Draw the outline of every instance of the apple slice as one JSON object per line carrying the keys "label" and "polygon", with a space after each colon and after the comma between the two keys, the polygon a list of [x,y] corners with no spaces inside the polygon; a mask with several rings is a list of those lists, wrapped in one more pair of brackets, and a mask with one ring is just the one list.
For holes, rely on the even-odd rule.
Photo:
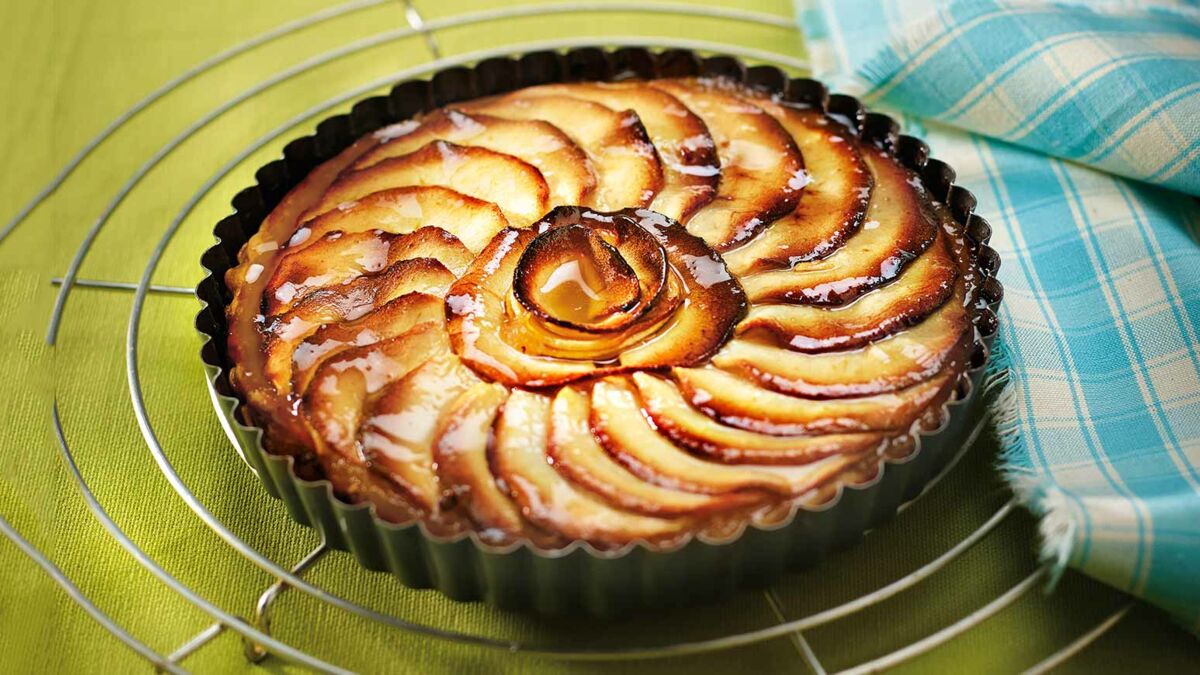
{"label": "apple slice", "polygon": [[747,99],[701,80],[657,80],[650,85],[677,98],[704,121],[715,143],[720,162],[720,180],[716,198],[686,221],[688,229],[719,251],[727,251],[748,241],[771,222],[793,210],[799,202],[800,192],[807,180],[801,155],[790,135],[777,121]]}
{"label": "apple slice", "polygon": [[960,282],[953,296],[923,321],[913,327],[851,351],[837,351],[809,354],[736,337],[713,357],[713,364],[723,369],[739,373],[756,381],[762,386],[783,393],[812,398],[834,398],[875,395],[898,390],[924,381],[965,355],[972,335],[970,320],[964,301],[964,288]]}
{"label": "apple slice", "polygon": [[646,480],[668,488],[705,494],[722,494],[746,490],[763,490],[785,496],[799,496],[832,479],[846,469],[862,459],[862,455],[836,455],[803,465],[791,466],[769,466],[713,463],[692,455],[661,436],[648,422],[630,385],[624,379],[606,378],[593,386],[591,422],[594,433],[610,453],[633,473]]}
{"label": "apple slice", "polygon": [[662,163],[663,185],[648,208],[683,222],[715,197],[720,176],[720,168],[714,142],[702,120],[688,109],[675,97],[641,82],[596,83],[580,83],[542,85],[522,90],[522,96],[560,95],[574,97],[595,102],[614,110],[633,110],[641,119]]}
{"label": "apple slice", "polygon": [[355,320],[393,299],[409,293],[418,292],[441,297],[454,281],[454,275],[436,260],[424,258],[397,262],[377,275],[360,277],[343,286],[319,290],[311,294],[288,311],[274,318],[264,329],[265,372],[278,390],[286,391],[290,388],[292,356],[296,345],[312,334],[323,325]]}
{"label": "apple slice", "polygon": [[418,325],[402,335],[371,345],[350,349],[323,363],[314,375],[312,384],[304,395],[301,407],[313,428],[318,444],[348,459],[364,461],[357,435],[368,401],[375,394],[445,348],[445,339],[440,326],[434,323]]}
{"label": "apple slice", "polygon": [[[873,431],[907,431],[924,410],[954,382],[953,373],[944,373],[932,379],[896,392],[864,397],[816,401],[778,393],[725,371],[714,368],[676,368],[672,371],[684,398],[705,413],[732,427],[773,436],[788,436]],[[684,412],[683,420],[668,422],[677,425],[696,424],[691,412]]]}
{"label": "apple slice", "polygon": [[689,518],[668,519],[635,514],[617,509],[575,486],[557,472],[547,461],[547,443],[550,402],[546,396],[515,389],[505,404],[495,428],[495,441],[491,457],[495,473],[502,479],[528,519],[541,526],[571,539],[584,540],[601,547],[617,546],[639,540],[658,542],[672,539],[688,531],[696,524]]}
{"label": "apple slice", "polygon": [[309,294],[319,288],[343,284],[355,278],[379,271],[386,267],[391,238],[375,232],[361,232],[346,234],[334,232],[328,234],[301,250],[283,249],[270,280],[264,289],[265,316],[274,316],[289,309]]}
{"label": "apple slice", "polygon": [[512,120],[484,114],[471,114],[452,109],[438,111],[425,118],[419,126],[408,133],[394,137],[367,153],[353,165],[353,169],[364,169],[385,159],[411,153],[432,141],[441,140],[465,146],[479,147],[514,156],[534,166],[541,172],[549,187],[551,202],[555,204],[582,204],[589,198],[596,185],[596,178],[588,157],[569,137],[552,124],[539,120]]}
{"label": "apple slice", "polygon": [[317,289],[344,285],[361,276],[374,273],[402,260],[421,258],[437,260],[456,275],[460,274],[474,257],[468,249],[451,234],[437,228],[425,227],[400,236],[377,232],[329,233],[312,245],[295,251],[286,248],[266,290],[266,317],[274,316],[291,308]]}
{"label": "apple slice", "polygon": [[502,331],[506,320],[505,299],[513,282],[513,275],[522,252],[537,235],[531,230],[520,230],[508,228],[497,235],[468,270],[449,290],[446,295],[447,331],[455,352],[474,369],[490,378],[512,386],[546,386],[583,378],[595,369],[591,362],[570,361],[529,355],[504,341]]}
{"label": "apple slice", "polygon": [[[574,97],[553,95],[527,96],[520,90],[512,94],[461,104],[463,111],[480,112],[505,118],[524,120],[543,120],[562,130],[586,152],[596,170],[597,184],[591,199],[581,204],[604,210],[649,205],[663,184],[662,170],[657,153],[636,113],[629,110],[618,112],[596,103]],[[579,202],[565,202],[573,205]]]}
{"label": "apple slice", "polygon": [[403,186],[424,185],[439,185],[497,205],[511,224],[518,227],[526,227],[549,209],[549,188],[540,170],[513,156],[477,147],[461,146],[443,141],[434,141],[409,154],[384,160],[366,169],[344,173],[329,188],[314,207],[307,212],[305,218],[312,218],[338,208],[350,208],[357,200],[377,192]]}
{"label": "apple slice", "polygon": [[774,337],[796,351],[816,352],[857,347],[907,328],[919,322],[943,305],[953,294],[959,274],[958,264],[949,251],[945,235],[940,235],[937,243],[914,261],[900,278],[863,296],[846,306],[834,308],[804,305],[763,304],[752,306],[747,317],[738,326],[739,334],[765,333]]}
{"label": "apple slice", "polygon": [[767,99],[755,98],[754,102],[777,120],[794,139],[804,159],[807,181],[797,209],[775,221],[748,243],[723,254],[731,270],[740,278],[756,273],[789,268],[798,263],[820,258],[835,250],[860,228],[866,213],[874,180],[864,161],[856,138],[820,112],[790,108]]}
{"label": "apple slice", "polygon": [[447,497],[455,508],[462,510],[475,525],[481,539],[495,544],[519,535],[525,528],[525,523],[516,504],[499,487],[490,469],[487,454],[495,418],[508,396],[508,390],[500,385],[479,382],[470,387],[449,404],[438,422],[433,452],[437,474]]}
{"label": "apple slice", "polygon": [[404,487],[415,505],[428,514],[437,510],[441,492],[433,467],[433,445],[441,412],[457,396],[479,381],[449,350],[443,334],[441,345],[433,350],[428,361],[416,367],[399,380],[387,386],[366,406],[359,434],[362,453],[375,469]]}
{"label": "apple slice", "polygon": [[[403,295],[384,304],[377,309],[353,321],[325,325],[297,344],[292,354],[291,365],[291,391],[301,394],[306,390],[312,375],[322,362],[349,348],[367,346],[406,332],[417,324],[444,321],[444,306],[441,298],[418,292]],[[286,394],[286,388],[280,388]]]}
{"label": "apple slice", "polygon": [[764,499],[763,493],[742,492],[717,496],[691,493],[665,488],[642,481],[616,462],[596,441],[589,426],[590,406],[588,394],[573,387],[563,387],[553,399],[548,454],[554,466],[569,479],[597,494],[615,507],[654,516],[698,515],[745,505]]}
{"label": "apple slice", "polygon": [[939,228],[917,177],[876,148],[868,147],[863,149],[863,156],[875,179],[875,184],[861,229],[839,249],[823,259],[797,263],[789,269],[770,271],[745,277],[742,281],[748,296],[754,302],[796,302],[824,305],[844,304],[895,278],[935,240]]}
{"label": "apple slice", "polygon": [[629,349],[620,356],[621,365],[628,368],[646,368],[667,365],[691,365],[707,359],[725,343],[735,325],[746,312],[746,303],[739,282],[729,273],[721,256],[713,252],[700,237],[693,234],[678,223],[652,211],[636,210],[633,214],[639,227],[651,233],[665,249],[668,260],[683,288],[679,295],[685,299],[667,327],[650,340]]}
{"label": "apple slice", "polygon": [[671,383],[646,373],[636,373],[632,376],[638,388],[646,411],[659,431],[676,442],[696,452],[722,462],[734,464],[805,464],[831,455],[861,454],[879,449],[884,439],[878,433],[846,433],[815,436],[803,435],[771,435],[723,425],[691,406],[677,388]]}
{"label": "apple slice", "polygon": [[463,273],[475,256],[466,246],[451,233],[436,227],[422,227],[412,232],[393,238],[387,253],[387,264],[391,265],[402,260],[422,258],[437,260],[457,277]]}
{"label": "apple slice", "polygon": [[474,253],[478,253],[498,231],[509,225],[499,207],[493,203],[465,195],[445,187],[432,185],[393,188],[372,193],[355,201],[341,204],[336,208],[306,222],[294,232],[286,245],[288,249],[296,249],[315,242],[328,233],[340,231],[346,234],[378,230],[398,234],[408,233],[425,226],[439,228],[452,234]]}

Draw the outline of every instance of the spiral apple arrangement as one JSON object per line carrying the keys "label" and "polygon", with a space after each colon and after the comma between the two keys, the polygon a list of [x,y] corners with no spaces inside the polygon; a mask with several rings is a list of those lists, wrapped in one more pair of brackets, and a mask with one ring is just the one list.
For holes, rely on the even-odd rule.
{"label": "spiral apple arrangement", "polygon": [[641,540],[665,547],[691,536],[782,518],[796,504],[820,505],[844,483],[874,475],[882,458],[911,452],[915,430],[937,427],[975,345],[980,274],[966,234],[912,172],[823,112],[794,106],[721,78],[546,85],[455,105],[375,131],[316,169],[279,204],[243,249],[225,281],[235,294],[229,307],[231,376],[272,451],[296,456],[302,471],[328,477],[344,499],[372,504],[384,520],[420,523],[436,534],[471,532],[492,545],[528,540],[549,548],[579,540],[607,549]]}

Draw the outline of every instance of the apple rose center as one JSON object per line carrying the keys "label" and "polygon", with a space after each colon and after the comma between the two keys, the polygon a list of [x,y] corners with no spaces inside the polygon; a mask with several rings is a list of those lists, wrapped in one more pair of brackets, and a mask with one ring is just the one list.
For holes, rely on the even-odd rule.
{"label": "apple rose center", "polygon": [[445,298],[450,333],[457,354],[479,373],[509,385],[532,387],[557,385],[586,378],[639,369],[691,365],[704,361],[724,343],[747,309],[743,290],[719,254],[677,222],[653,210],[631,209],[605,213],[570,205],[554,209],[530,228],[499,231]]}

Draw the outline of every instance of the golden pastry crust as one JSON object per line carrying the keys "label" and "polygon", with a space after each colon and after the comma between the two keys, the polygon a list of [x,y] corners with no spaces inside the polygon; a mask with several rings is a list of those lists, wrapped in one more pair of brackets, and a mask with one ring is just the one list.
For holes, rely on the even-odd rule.
{"label": "golden pastry crust", "polygon": [[420,521],[435,535],[473,531],[488,544],[528,540],[547,548],[582,540],[602,549],[640,541],[666,547],[698,532],[719,532],[790,504],[820,504],[837,485],[875,472],[881,459],[907,453],[917,430],[935,427],[969,362],[979,308],[977,263],[962,227],[926,193],[918,176],[820,111],[796,107],[722,79],[686,79],[545,85],[454,105],[371,133],[311,172],[269,215],[227,274],[231,380],[270,450],[313,463],[348,501],[372,503],[382,519],[398,523]]}

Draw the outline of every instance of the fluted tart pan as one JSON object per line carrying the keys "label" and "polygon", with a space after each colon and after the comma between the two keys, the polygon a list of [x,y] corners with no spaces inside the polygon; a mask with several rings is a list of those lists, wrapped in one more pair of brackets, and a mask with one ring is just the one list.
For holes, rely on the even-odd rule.
{"label": "fluted tart pan", "polygon": [[[712,599],[739,587],[769,584],[790,568],[813,564],[832,549],[848,546],[918,493],[960,449],[982,414],[981,378],[997,326],[994,310],[1003,292],[994,276],[1000,260],[987,243],[991,228],[974,213],[975,197],[954,183],[954,170],[928,155],[928,147],[918,139],[898,134],[896,122],[884,115],[866,112],[855,98],[829,94],[823,85],[811,79],[788,79],[779,69],[763,66],[747,67],[727,55],[703,58],[684,50],[656,52],[636,47],[609,51],[591,47],[563,53],[537,52],[511,59],[490,59],[473,66],[447,69],[426,80],[401,82],[388,95],[362,100],[348,113],[321,121],[315,134],[290,142],[282,157],[257,170],[257,184],[234,197],[234,212],[215,226],[216,243],[201,260],[209,274],[196,289],[203,306],[196,324],[205,341],[201,352],[218,413],[238,450],[272,495],[282,499],[295,520],[318,529],[330,546],[351,551],[367,568],[392,572],[410,587],[433,587],[458,600],[484,599],[504,608],[527,608],[546,613],[582,612],[601,615]],[[900,451],[880,454],[866,470],[845,473],[825,488],[820,499],[795,500],[786,511],[764,519],[748,519],[719,530],[690,533],[665,544],[640,540],[600,548],[583,541],[484,540],[473,530],[448,534],[430,531],[423,520],[401,526],[381,518],[375,507],[342,499],[317,464],[267,450],[242,395],[230,384],[226,310],[234,296],[225,281],[227,272],[238,264],[238,253],[284,196],[316,168],[369,133],[447,105],[543,84],[695,76],[724,78],[796,106],[826,113],[873,153],[891,157],[915,174],[931,200],[965,232],[979,303],[968,360],[936,413],[913,427],[912,440]],[[771,286],[769,273],[766,283],[747,289],[750,294],[769,298],[784,292]],[[556,243],[539,235],[535,255],[552,256]],[[556,239],[586,236],[564,226]],[[747,259],[730,265],[754,266],[757,260]]]}

